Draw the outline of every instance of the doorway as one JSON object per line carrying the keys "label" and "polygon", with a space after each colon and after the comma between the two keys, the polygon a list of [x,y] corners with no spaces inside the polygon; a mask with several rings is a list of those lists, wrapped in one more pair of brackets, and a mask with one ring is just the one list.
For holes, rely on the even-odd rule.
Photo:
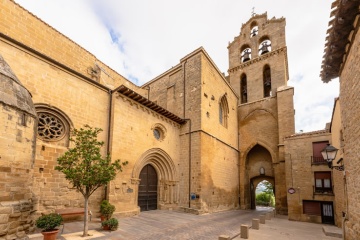
{"label": "doorway", "polygon": [[333,203],[331,202],[322,202],[321,205],[321,211],[322,223],[327,224],[334,224]]}
{"label": "doorway", "polygon": [[155,169],[152,165],[148,164],[147,165],[146,164],[142,170],[141,170],[139,178],[141,179],[139,186],[138,199],[138,206],[140,207],[140,211],[144,211],[155,210],[157,209],[157,202],[158,204],[157,198],[158,192],[157,194],[158,188],[158,178],[157,173]]}

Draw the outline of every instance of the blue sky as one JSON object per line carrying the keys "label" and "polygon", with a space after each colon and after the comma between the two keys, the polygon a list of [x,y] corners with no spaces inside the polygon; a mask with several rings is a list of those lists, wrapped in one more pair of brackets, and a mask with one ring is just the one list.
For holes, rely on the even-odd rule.
{"label": "blue sky", "polygon": [[319,76],[330,14],[331,0],[316,1],[312,0],[295,1],[283,0],[249,0],[245,1],[233,0],[154,0],[150,1],[140,0],[78,0],[74,1],[66,0],[14,0],[19,4],[95,55],[102,61],[137,85],[141,85],[159,75],[168,69],[178,64],[180,59],[202,45],[221,71],[227,73],[228,67],[228,53],[227,46],[240,32],[241,25],[251,17],[252,7],[258,15],[267,12],[269,18],[286,17],[286,39],[288,50],[289,78],[288,85],[293,86],[295,90],[294,100],[295,108],[296,131],[312,131],[324,129],[326,123],[331,120],[334,98],[338,96],[339,84],[337,79],[325,84],[321,81]]}

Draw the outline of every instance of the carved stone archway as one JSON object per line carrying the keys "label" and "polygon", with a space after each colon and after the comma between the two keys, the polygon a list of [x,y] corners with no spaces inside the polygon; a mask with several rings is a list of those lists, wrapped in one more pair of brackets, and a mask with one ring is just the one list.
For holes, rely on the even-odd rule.
{"label": "carved stone archway", "polygon": [[[142,154],[140,158],[136,162],[132,172],[132,176],[133,182],[140,182],[139,176],[142,169],[148,164],[152,165],[155,169],[157,173],[158,177],[158,209],[167,209],[172,208],[176,206],[178,202],[178,177],[175,165],[173,161],[169,155],[163,150],[159,148],[154,148],[148,150]],[[138,186],[136,189],[136,196],[138,196]]]}

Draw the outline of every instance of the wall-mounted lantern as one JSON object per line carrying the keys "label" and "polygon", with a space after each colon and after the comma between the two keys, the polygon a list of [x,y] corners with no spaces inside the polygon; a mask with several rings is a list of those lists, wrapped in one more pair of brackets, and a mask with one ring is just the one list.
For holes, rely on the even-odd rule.
{"label": "wall-mounted lantern", "polygon": [[322,157],[323,155],[324,160],[326,160],[328,164],[328,167],[332,169],[335,168],[335,169],[340,171],[344,171],[344,166],[333,166],[332,163],[336,156],[338,149],[329,144],[327,144],[327,146],[321,151]]}

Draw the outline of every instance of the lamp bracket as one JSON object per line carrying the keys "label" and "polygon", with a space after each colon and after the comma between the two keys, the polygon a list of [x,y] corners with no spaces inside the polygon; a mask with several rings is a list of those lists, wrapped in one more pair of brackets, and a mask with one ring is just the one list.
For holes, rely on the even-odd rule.
{"label": "lamp bracket", "polygon": [[339,171],[344,171],[345,169],[344,165],[340,165],[342,166],[333,166],[330,168],[338,170]]}

